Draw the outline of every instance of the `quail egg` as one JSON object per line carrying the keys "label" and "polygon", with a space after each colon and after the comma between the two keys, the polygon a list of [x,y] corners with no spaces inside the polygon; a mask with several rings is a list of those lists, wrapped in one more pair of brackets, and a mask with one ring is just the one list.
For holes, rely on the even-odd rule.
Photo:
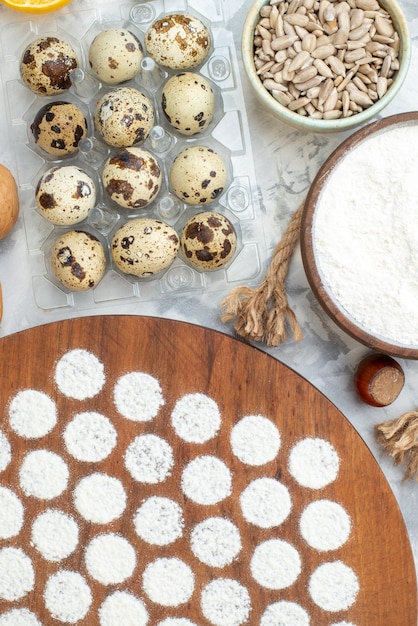
{"label": "quail egg", "polygon": [[106,257],[105,250],[102,244],[95,236],[90,233],[76,230],[72,230],[58,237],[54,243],[50,255],[51,267],[57,279],[67,288],[74,291],[84,291],[95,287],[103,277],[106,267]]}
{"label": "quail egg", "polygon": [[151,153],[139,147],[129,147],[120,150],[106,161],[103,171],[103,185],[112,200],[122,207],[129,209],[142,209],[148,206],[156,197],[160,191],[162,179],[162,173],[160,165]]}
{"label": "quail egg", "polygon": [[78,149],[78,144],[87,134],[87,121],[84,114],[76,104],[62,101],[54,101],[43,106],[37,113],[31,126],[31,130],[36,144],[47,153],[57,157],[61,157],[75,153]]}
{"label": "quail egg", "polygon": [[96,36],[92,42],[89,49],[89,63],[91,68],[98,78],[105,83],[112,84],[118,84],[132,79],[137,75],[140,70],[141,64],[143,57],[143,48],[141,42],[135,34],[127,29],[121,28],[110,28],[103,31]]}
{"label": "quail egg", "polygon": [[37,183],[35,194],[36,204],[39,211],[49,222],[58,225],[73,225],[86,219],[91,209],[95,206],[96,198],[96,189],[95,184],[91,177],[80,168],[74,165],[54,166],[44,173]]}
{"label": "quail egg", "polygon": [[214,92],[208,80],[196,73],[190,72],[186,72],[171,76],[164,86],[162,93],[161,100],[162,109],[170,125],[184,135],[193,135],[205,131],[211,122],[213,118],[215,106],[215,99]]}
{"label": "quail egg", "polygon": [[237,246],[237,238],[236,233],[232,224],[226,217],[216,212],[203,212],[195,215],[187,221],[182,230],[180,240],[181,249],[187,262],[197,269],[202,270],[210,271],[218,269],[227,264],[234,256]]}
{"label": "quail egg", "polygon": [[56,37],[46,36],[37,39],[30,43],[25,49],[21,58],[20,65],[20,74],[25,85],[33,92],[42,96],[52,96],[68,90],[71,86],[70,72],[78,67],[79,63],[76,53],[70,44]]}
{"label": "quail egg", "polygon": [[184,70],[193,68],[203,63],[208,55],[211,45],[211,36],[209,31],[199,19],[191,15],[174,13],[165,16],[155,21],[146,32],[144,41],[147,54],[159,65],[176,70]]}
{"label": "quail egg", "polygon": [[176,257],[179,249],[179,238],[176,231],[170,226],[164,222],[153,218],[137,218],[126,223],[116,231],[111,244],[111,253],[116,266],[124,273],[140,277],[147,277],[158,273],[170,266]]}
{"label": "quail egg", "polygon": [[104,95],[98,102],[94,117],[95,127],[107,144],[117,147],[128,147],[138,143],[142,143],[147,137],[154,124],[154,109],[151,100],[138,90],[131,87],[120,87]]}
{"label": "quail egg", "polygon": [[187,203],[194,205],[202,205],[211,203],[219,197],[222,193],[227,181],[227,168],[223,159],[219,154],[209,147],[199,145],[186,148],[177,155],[171,167],[169,177],[171,186],[177,197]]}

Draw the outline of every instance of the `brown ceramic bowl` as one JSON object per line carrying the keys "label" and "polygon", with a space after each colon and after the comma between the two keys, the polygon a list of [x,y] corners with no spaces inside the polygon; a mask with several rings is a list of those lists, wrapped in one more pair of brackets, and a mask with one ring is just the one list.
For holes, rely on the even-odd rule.
{"label": "brown ceramic bowl", "polygon": [[[361,324],[352,313],[341,305],[337,295],[338,285],[328,285],[321,270],[316,237],[316,220],[323,195],[327,184],[344,158],[361,144],[380,133],[405,125],[418,126],[418,112],[409,112],[390,116],[370,124],[360,129],[340,144],[328,158],[318,172],[309,190],[302,215],[301,232],[301,251],[303,264],[308,280],[313,292],[323,309],[336,324],[349,335],[363,344],[375,350],[402,358],[413,359],[418,359],[418,340],[416,345],[411,345],[410,341],[403,343],[396,341],[391,332],[378,334],[370,330],[370,326]],[[348,233],[350,245],[355,246],[356,233]],[[418,193],[416,202],[418,214]],[[337,204],[334,211],[338,211]],[[367,212],[367,205],[363,208]],[[418,309],[414,317],[418,316]]]}

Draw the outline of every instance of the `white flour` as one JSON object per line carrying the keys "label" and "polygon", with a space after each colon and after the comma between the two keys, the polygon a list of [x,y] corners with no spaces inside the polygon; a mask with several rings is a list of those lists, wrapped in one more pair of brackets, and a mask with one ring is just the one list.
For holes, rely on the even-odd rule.
{"label": "white flour", "polygon": [[105,377],[104,366],[94,354],[82,349],[75,349],[66,353],[58,362],[56,366],[54,379],[57,386],[63,395],[79,400],[82,400],[93,397],[99,393],[104,385],[105,381]]}
{"label": "white flour", "polygon": [[230,520],[220,517],[213,517],[205,520],[196,525],[192,531],[190,539],[192,551],[197,558],[206,565],[213,567],[223,567],[231,563],[237,556],[241,549],[241,538],[238,528]]}
{"label": "white flour", "polygon": [[9,464],[11,460],[11,447],[9,442],[7,438],[1,430],[0,433],[0,472],[5,470]]}
{"label": "white flour", "polygon": [[301,571],[301,560],[298,552],[292,545],[285,541],[280,539],[269,539],[257,545],[253,553],[250,564],[251,573],[255,580],[262,586],[266,588],[275,590],[287,588],[297,579]]}
{"label": "white flour", "polygon": [[42,437],[49,433],[56,426],[57,415],[55,402],[45,393],[31,389],[26,389],[17,393],[11,401],[9,407],[9,422],[12,429],[19,435],[26,438],[33,439]]}
{"label": "white flour", "polygon": [[129,542],[123,537],[114,533],[109,533],[94,537],[87,546],[85,552],[85,561],[87,570],[91,577],[104,585],[110,585],[122,583],[132,575],[136,565],[136,554],[135,550]]}
{"label": "white flour", "polygon": [[305,508],[301,516],[300,523],[300,527],[301,533],[307,543],[312,547],[320,551],[334,550],[342,546],[347,540],[350,533],[351,526],[351,522],[350,518],[342,506],[334,502],[327,500],[320,500],[311,503]]}
{"label": "white flour", "polygon": [[91,590],[83,576],[77,572],[66,570],[61,570],[51,575],[48,580],[45,587],[44,596],[45,605],[52,617],[62,622],[73,624],[85,617],[89,610],[92,600]]}
{"label": "white flour", "polygon": [[323,488],[334,481],[338,475],[339,467],[339,458],[333,446],[328,442],[319,438],[307,438],[298,442],[292,449],[289,456],[289,470],[294,479],[302,486],[313,489],[319,489]]}
{"label": "white flour", "polygon": [[20,485],[26,495],[41,499],[49,500],[61,495],[67,487],[69,472],[67,465],[61,457],[52,451],[44,450],[36,450],[27,454],[23,460],[20,468],[19,475]]}
{"label": "white flour", "polygon": [[162,621],[158,622],[157,626],[197,626],[195,623],[186,618],[167,618]]}
{"label": "white flour", "polygon": [[171,447],[168,442],[158,436],[151,434],[137,436],[129,446],[125,454],[125,467],[136,481],[148,484],[156,484],[164,481],[171,472],[174,463],[173,452]]}
{"label": "white flour", "polygon": [[34,568],[30,559],[20,548],[9,547],[5,547],[0,550],[0,599],[10,601],[18,600],[24,597],[34,588],[35,578]]}
{"label": "white flour", "polygon": [[335,561],[320,565],[312,574],[309,583],[309,592],[314,602],[325,611],[334,612],[348,609],[355,601],[359,588],[358,578],[352,569],[340,561]]}
{"label": "white flour", "polygon": [[148,622],[148,613],[144,604],[141,600],[130,593],[122,591],[116,591],[108,596],[99,609],[99,620],[100,626],[147,626]]}
{"label": "white flour", "polygon": [[18,535],[22,527],[24,519],[24,508],[21,502],[15,493],[8,488],[0,486],[0,539],[8,539]]}
{"label": "white flour", "polygon": [[116,431],[110,420],[106,417],[96,412],[86,412],[75,415],[71,422],[68,423],[64,431],[64,441],[68,452],[77,460],[87,462],[98,462],[107,458],[116,445],[117,435]]}
{"label": "white flour", "polygon": [[316,260],[331,295],[362,327],[396,343],[418,345],[418,279],[416,269],[418,262],[418,153],[415,147],[418,142],[418,126],[405,125],[387,130],[362,142],[338,164],[320,196],[314,227]]}
{"label": "white flour", "polygon": [[182,535],[184,526],[183,513],[181,508],[176,502],[165,497],[152,496],[145,501],[137,510],[134,517],[134,522],[135,530],[139,537],[148,543],[154,545],[163,546],[171,544]]}
{"label": "white flour", "polygon": [[148,597],[155,603],[163,606],[172,607],[179,606],[187,602],[192,596],[194,589],[194,574],[190,567],[184,562],[177,558],[159,558],[147,565],[143,574],[143,588]]}
{"label": "white flour", "polygon": [[224,462],[213,456],[207,455],[197,457],[191,461],[184,469],[182,473],[181,485],[185,495],[198,504],[207,505],[215,504],[223,500],[231,494],[232,484],[231,472]]}
{"label": "white flour", "polygon": [[281,441],[279,431],[272,421],[261,415],[248,415],[240,420],[233,428],[231,432],[231,445],[233,454],[244,463],[253,466],[258,466],[263,465],[271,461],[276,457],[279,450]]}
{"label": "white flour", "polygon": [[251,600],[247,589],[236,580],[225,578],[220,578],[210,581],[203,589],[201,595],[201,608],[204,615],[208,621],[215,626],[239,626],[247,622],[250,614],[251,606]]}
{"label": "white flour", "polygon": [[81,479],[74,490],[73,498],[75,507],[81,516],[87,521],[99,524],[106,524],[111,522],[120,517],[125,509],[127,500],[126,492],[120,480],[102,473],[93,473]]}
{"label": "white flour", "polygon": [[292,504],[291,498],[287,487],[275,479],[267,477],[264,477],[253,480],[244,490],[240,496],[240,503],[242,514],[247,521],[261,528],[271,528],[280,525],[289,515],[291,510]]}
{"label": "white flour", "polygon": [[24,609],[13,609],[4,613],[0,614],[0,626],[41,626],[41,624],[33,613],[27,609],[23,608]]}
{"label": "white flour", "polygon": [[161,406],[165,404],[160,384],[157,379],[148,374],[141,372],[131,372],[119,378],[114,388],[114,402],[117,409],[122,416],[129,420],[137,422],[146,422],[152,420],[157,414]]}
{"label": "white flour", "polygon": [[74,519],[62,511],[50,509],[38,516],[35,520],[32,526],[31,543],[41,554],[47,561],[57,562],[67,557],[74,552],[78,544],[79,538],[79,531],[78,526]]}
{"label": "white flour", "polygon": [[221,415],[217,403],[209,397],[200,393],[195,393],[191,394],[187,394],[177,401],[172,412],[171,417],[172,425],[177,435],[185,441],[191,443],[201,444],[215,437],[221,425]]}
{"label": "white flour", "polygon": [[343,621],[341,622],[335,623],[330,626],[357,626],[354,623],[345,621]]}
{"label": "white flour", "polygon": [[269,605],[264,612],[260,621],[260,626],[310,626],[311,624],[309,616],[303,607],[296,603],[282,600]]}

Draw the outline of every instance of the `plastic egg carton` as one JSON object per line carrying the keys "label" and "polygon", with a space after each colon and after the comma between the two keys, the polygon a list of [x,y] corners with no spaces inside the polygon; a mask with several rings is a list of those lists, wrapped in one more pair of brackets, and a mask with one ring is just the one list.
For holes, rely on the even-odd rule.
{"label": "plastic egg carton", "polygon": [[[10,133],[10,143],[15,148],[16,168],[32,282],[36,304],[46,310],[69,307],[81,310],[104,304],[156,300],[178,294],[225,290],[238,284],[251,284],[259,280],[263,271],[262,262],[265,240],[255,194],[256,184],[248,124],[233,35],[226,27],[220,0],[175,2],[171,0],[124,4],[116,7],[77,10],[75,0],[66,11],[40,21],[22,19],[4,26],[1,32],[2,60],[1,68]],[[163,185],[155,201],[145,209],[128,211],[113,203],[102,186],[101,169],[105,161],[116,149],[108,146],[95,134],[93,120],[96,103],[102,94],[119,86],[102,84],[91,72],[88,62],[88,52],[91,41],[100,31],[110,27],[125,27],[136,33],[143,45],[145,32],[155,19],[172,12],[188,13],[196,16],[209,28],[212,38],[211,49],[204,65],[190,70],[201,74],[211,82],[215,92],[216,110],[213,121],[205,133],[189,137],[181,136],[168,123],[161,109],[160,95],[163,84],[175,72],[159,67],[146,56],[139,74],[124,86],[134,86],[152,99],[156,115],[155,125],[146,141],[140,145],[156,157],[163,170]],[[236,230],[238,241],[237,252],[229,265],[215,271],[202,272],[190,266],[180,253],[172,265],[162,273],[146,279],[134,277],[120,272],[113,264],[109,250],[113,232],[127,220],[141,216],[161,219],[175,228],[179,235],[184,224],[195,213],[206,210],[220,212],[229,218]],[[35,200],[36,185],[43,173],[57,164],[76,164],[92,176],[97,188],[97,202],[86,221],[67,228],[54,226],[37,211]],[[177,153],[191,145],[204,145],[215,149],[226,161],[228,172],[228,181],[222,195],[210,204],[197,207],[183,203],[171,192],[168,180],[169,169]],[[70,43],[78,55],[80,65],[69,91],[54,97],[43,97],[33,94],[21,80],[19,66],[22,52],[31,41],[43,35],[55,36]],[[95,289],[83,292],[71,292],[56,279],[50,267],[49,254],[54,241],[61,233],[72,229],[89,231],[102,241],[107,251],[107,271]],[[43,152],[34,142],[30,127],[36,113],[44,104],[56,100],[73,101],[85,112],[90,133],[75,156],[57,160]]]}

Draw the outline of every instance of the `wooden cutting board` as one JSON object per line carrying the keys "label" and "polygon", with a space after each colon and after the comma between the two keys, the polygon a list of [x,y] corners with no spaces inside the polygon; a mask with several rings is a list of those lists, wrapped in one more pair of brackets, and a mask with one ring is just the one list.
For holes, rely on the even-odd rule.
{"label": "wooden cutting board", "polygon": [[[0,340],[0,386],[1,428],[12,446],[12,461],[0,475],[0,483],[13,489],[25,506],[25,519],[21,532],[12,539],[0,541],[0,549],[10,545],[21,548],[32,561],[35,571],[35,588],[16,603],[0,601],[0,614],[13,607],[27,607],[36,614],[41,623],[51,625],[63,623],[52,618],[44,605],[43,592],[48,577],[61,568],[81,572],[91,588],[93,599],[88,615],[77,624],[99,624],[97,612],[105,597],[116,589],[128,590],[144,601],[150,616],[149,625],[153,626],[166,617],[186,617],[200,626],[209,624],[200,611],[200,589],[212,579],[222,577],[238,580],[249,591],[252,609],[247,625],[257,626],[266,605],[283,599],[296,602],[306,610],[313,626],[330,626],[344,620],[357,626],[414,626],[417,622],[416,576],[409,540],[397,503],[385,478],[370,451],[345,417],[314,387],[290,369],[258,349],[218,332],[181,322],[134,316],[99,316],[71,320],[40,326]],[[122,480],[128,493],[128,505],[122,517],[106,526],[84,523],[73,510],[71,493],[78,479],[94,471],[106,472]],[[137,564],[133,574],[124,584],[103,586],[89,577],[84,560],[84,545],[92,536],[108,531],[122,534],[137,550]],[[80,463],[67,454],[62,437],[63,427],[80,411],[96,411],[110,418],[118,433],[116,448],[106,460],[98,463]],[[183,536],[165,549],[146,545],[133,531],[131,519],[142,500],[151,495],[164,495],[181,502],[185,521]],[[142,587],[142,573],[147,564],[159,556],[177,556],[192,567],[195,577],[194,593],[186,604],[169,609],[149,600]],[[190,547],[190,531],[194,524],[210,515],[225,516],[235,523],[241,534],[242,550],[234,562],[220,569],[205,566],[193,557]],[[292,512],[282,524],[272,529],[258,528],[243,520],[238,503],[240,493],[251,480],[263,476],[274,477],[287,487],[292,499]],[[352,526],[348,540],[341,548],[328,552],[320,552],[308,546],[299,531],[299,518],[306,505],[317,499],[328,499],[340,504],[351,517]],[[23,494],[18,479],[19,466],[26,451],[44,447],[61,455],[68,465],[70,476],[67,490],[50,503]],[[164,438],[174,450],[175,465],[170,477],[161,484],[147,485],[130,484],[123,462],[124,453],[132,438],[141,433],[154,433]],[[217,455],[232,471],[232,495],[220,503],[201,508],[181,493],[180,476],[185,464],[194,457],[203,454]],[[297,580],[286,589],[269,590],[256,583],[250,573],[249,561],[256,545],[270,538],[280,538],[292,544],[301,556],[302,570]],[[121,375],[135,371],[146,372],[160,381],[165,401],[155,419],[145,423],[134,423],[119,416],[112,399],[113,387]],[[289,473],[288,458],[293,445],[306,438],[322,438],[333,446],[340,459],[339,475],[330,485],[318,490],[301,487]],[[35,517],[49,506],[71,514],[79,523],[80,543],[76,551],[59,564],[44,560],[30,542],[31,527]],[[246,415],[262,415],[275,423],[281,435],[281,447],[274,460],[257,467],[245,465],[231,453],[230,436],[232,426]],[[176,400],[188,393],[204,393],[218,404],[222,419],[219,434],[206,443],[193,445],[180,440],[171,426],[170,416]],[[55,364],[71,349],[84,349],[95,355],[104,365],[106,381],[102,390],[93,398],[81,401],[65,397],[57,388],[54,378]],[[310,575],[322,563],[338,560],[346,564],[357,574],[360,587],[356,600],[349,609],[336,612],[324,611],[313,602],[308,589]],[[41,390],[57,403],[58,423],[49,434],[38,440],[19,437],[10,427],[7,408],[11,399],[22,389]]]}

